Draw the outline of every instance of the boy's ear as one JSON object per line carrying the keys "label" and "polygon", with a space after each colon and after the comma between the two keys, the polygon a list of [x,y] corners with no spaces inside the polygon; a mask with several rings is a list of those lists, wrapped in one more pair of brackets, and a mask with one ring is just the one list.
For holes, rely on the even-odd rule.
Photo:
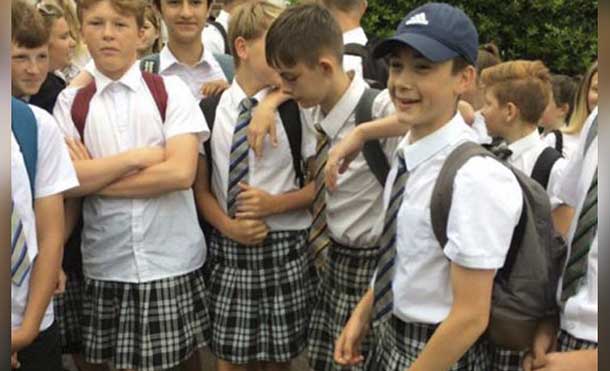
{"label": "boy's ear", "polygon": [[567,115],[570,109],[570,107],[568,103],[565,103],[559,107],[560,111],[561,111],[562,115]]}
{"label": "boy's ear", "polygon": [[235,39],[234,44],[234,52],[235,54],[240,60],[247,59],[248,55],[247,41],[242,37],[240,36]]}
{"label": "boy's ear", "polygon": [[477,73],[475,67],[470,65],[459,72],[459,80],[456,92],[458,96],[464,95],[463,94],[468,91],[477,84]]}
{"label": "boy's ear", "polygon": [[517,119],[519,117],[520,113],[519,109],[514,103],[510,102],[509,102],[505,104],[506,121],[510,123],[511,123]]}
{"label": "boy's ear", "polygon": [[328,75],[332,75],[335,69],[335,65],[331,59],[327,57],[321,56],[318,62],[319,67],[320,67],[324,74]]}

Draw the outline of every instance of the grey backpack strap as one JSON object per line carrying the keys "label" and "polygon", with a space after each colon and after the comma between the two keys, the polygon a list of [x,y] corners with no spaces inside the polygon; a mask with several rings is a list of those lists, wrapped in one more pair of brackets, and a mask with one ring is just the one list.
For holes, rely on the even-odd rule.
{"label": "grey backpack strap", "polygon": [[231,83],[234,77],[234,60],[231,55],[221,54],[216,54],[212,54],[219,64],[228,82]]}
{"label": "grey backpack strap", "polygon": [[[362,152],[367,164],[383,188],[390,169],[389,163],[379,140],[372,140],[365,142]],[[355,125],[357,126],[372,120],[372,107],[375,100],[381,91],[379,90],[367,88],[357,104],[355,114]]]}
{"label": "grey backpack strap", "polygon": [[160,56],[158,53],[154,53],[145,57],[140,60],[140,70],[146,72],[157,74],[159,73],[160,65]]}
{"label": "grey backpack strap", "polygon": [[587,134],[587,137],[585,143],[584,154],[586,155],[593,141],[598,135],[598,124],[597,119],[598,119],[597,115],[596,115],[590,128]]}
{"label": "grey backpack strap", "polygon": [[452,151],[445,161],[434,186],[431,199],[430,207],[432,228],[435,236],[441,247],[444,248],[448,240],[447,233],[447,225],[449,213],[451,207],[453,192],[455,178],[459,169],[471,158],[475,156],[494,156],[488,150],[473,142],[467,142],[460,145]]}

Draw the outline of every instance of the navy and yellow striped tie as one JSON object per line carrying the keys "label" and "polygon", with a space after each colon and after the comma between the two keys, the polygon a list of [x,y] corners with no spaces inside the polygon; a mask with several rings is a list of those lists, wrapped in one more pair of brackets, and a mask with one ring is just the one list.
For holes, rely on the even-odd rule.
{"label": "navy and yellow striped tie", "polygon": [[583,283],[587,272],[588,256],[594,238],[597,231],[597,200],[598,194],[597,190],[598,182],[598,170],[596,169],[593,179],[584,201],[578,220],[575,232],[572,241],[570,253],[564,274],[562,284],[561,302],[564,304],[571,297],[576,294],[579,288]]}
{"label": "navy and yellow striped tie", "polygon": [[315,127],[317,135],[317,143],[315,159],[315,172],[314,177],[316,189],[315,197],[313,203],[313,219],[309,236],[309,242],[313,249],[316,266],[321,269],[324,265],[323,263],[325,260],[326,250],[330,243],[327,231],[326,204],[326,192],[324,174],[324,168],[327,162],[329,149],[330,145],[329,138],[319,125],[316,124]]}
{"label": "navy and yellow striped tie", "polygon": [[230,155],[230,159],[227,198],[227,209],[229,217],[234,217],[237,209],[237,197],[240,191],[239,183],[243,181],[247,181],[249,169],[248,156],[250,148],[247,139],[247,129],[252,117],[252,111],[258,102],[253,98],[245,98],[240,102],[239,109],[239,114],[236,127],[234,131]]}
{"label": "navy and yellow striped tie", "polygon": [[24,279],[30,270],[31,264],[27,251],[27,245],[23,228],[23,224],[19,218],[14,207],[12,207],[11,220],[11,278],[13,283],[18,286],[22,284]]}
{"label": "navy and yellow striped tie", "polygon": [[394,274],[394,267],[396,255],[396,243],[397,215],[403,200],[404,192],[407,179],[409,174],[404,157],[399,152],[398,157],[398,167],[396,177],[393,184],[390,196],[391,196],[385,216],[384,223],[384,228],[380,240],[380,257],[377,266],[374,288],[374,309],[373,316],[374,322],[378,323],[388,318],[392,311],[393,307],[393,302],[392,281]]}

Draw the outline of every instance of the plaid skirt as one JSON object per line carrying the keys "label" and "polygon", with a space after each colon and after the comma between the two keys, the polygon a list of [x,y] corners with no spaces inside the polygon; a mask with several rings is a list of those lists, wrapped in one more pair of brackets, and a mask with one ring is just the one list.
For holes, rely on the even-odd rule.
{"label": "plaid skirt", "polygon": [[55,295],[53,300],[55,321],[58,327],[61,349],[63,354],[74,354],[82,352],[82,339],[81,335],[82,317],[82,294],[83,278],[82,273],[70,272],[66,272],[67,279],[64,293]]}
{"label": "plaid skirt", "polygon": [[316,273],[307,243],[308,230],[271,232],[261,246],[245,246],[223,236],[218,231],[213,231],[210,236],[208,264],[209,275],[210,311],[212,322],[210,349],[218,358],[234,364],[245,364],[258,361],[269,362],[286,362],[297,357],[304,349],[306,345],[307,328],[316,291]]}
{"label": "plaid skirt", "polygon": [[559,352],[565,352],[572,351],[581,350],[598,349],[598,343],[593,342],[577,338],[573,336],[564,330],[560,330],[557,341],[557,347]]}
{"label": "plaid skirt", "polygon": [[489,356],[491,360],[491,370],[496,371],[522,371],[523,369],[522,365],[527,351],[514,351],[501,348],[496,346],[492,344],[489,344]]}
{"label": "plaid skirt", "polygon": [[[377,341],[369,357],[366,361],[366,370],[371,371],[403,371],[409,368],[416,360],[433,334],[437,326],[417,323],[406,323],[393,316],[381,324],[374,330]],[[480,338],[449,371],[489,371],[488,348],[486,340]]]}
{"label": "plaid skirt", "polygon": [[102,281],[85,278],[83,292],[83,322],[82,335],[85,360],[95,364],[109,362],[117,369],[157,370],[173,368],[189,358],[199,348],[205,345],[209,335],[210,320],[207,308],[208,303],[205,285],[199,269],[184,275],[143,283],[133,283]]}
{"label": "plaid skirt", "polygon": [[[320,272],[320,289],[319,298],[314,308],[309,331],[309,339],[308,354],[310,367],[315,371],[362,370],[363,366],[344,367],[335,363],[333,357],[335,342],[349,319],[353,311],[369,287],[378,259],[378,248],[350,248],[333,242],[327,250],[327,268]],[[366,357],[372,342],[372,336],[367,336],[364,340],[362,346],[362,354]]]}

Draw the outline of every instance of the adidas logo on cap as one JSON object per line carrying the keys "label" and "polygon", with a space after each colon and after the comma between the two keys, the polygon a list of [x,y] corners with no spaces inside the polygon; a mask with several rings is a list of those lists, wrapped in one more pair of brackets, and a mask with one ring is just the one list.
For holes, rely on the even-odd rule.
{"label": "adidas logo on cap", "polygon": [[428,25],[429,23],[426,17],[426,13],[420,13],[415,15],[406,21],[406,25]]}

